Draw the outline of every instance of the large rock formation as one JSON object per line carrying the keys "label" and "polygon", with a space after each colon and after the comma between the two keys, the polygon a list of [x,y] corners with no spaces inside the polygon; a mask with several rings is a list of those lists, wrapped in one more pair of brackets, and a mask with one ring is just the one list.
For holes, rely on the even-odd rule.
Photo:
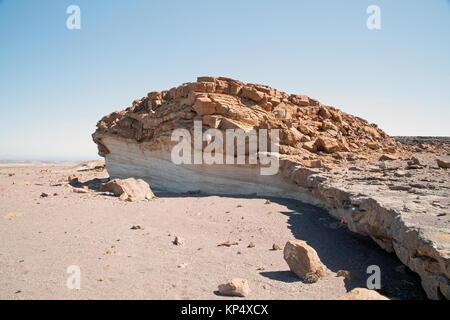
{"label": "large rock formation", "polygon": [[[389,163],[406,159],[412,149],[388,136],[375,125],[303,95],[287,94],[264,85],[248,84],[222,77],[199,77],[197,82],[187,83],[167,91],[150,93],[125,110],[113,112],[99,121],[93,139],[97,143],[100,155],[105,157],[106,167],[112,178],[136,177],[148,181],[153,188],[182,192],[198,190],[208,193],[237,194],[254,194],[294,198],[326,207],[337,218],[348,225],[351,230],[370,237],[386,250],[395,252],[406,265],[421,276],[424,288],[430,298],[450,298],[449,230],[447,225],[441,228],[434,219],[409,219],[419,210],[412,206],[405,216],[404,204],[405,192],[416,187],[397,186],[395,180],[384,184],[373,180],[373,171],[365,184],[359,176],[349,183],[345,175],[372,170],[368,162],[381,164],[377,169],[383,176],[390,172]],[[178,141],[172,141],[171,136],[175,129],[186,129],[192,133],[197,129],[195,122],[202,121],[201,132],[216,128],[222,132],[228,129],[239,129],[247,133],[264,129],[279,129],[279,154],[274,150],[256,150],[260,160],[265,153],[277,156],[280,166],[275,175],[261,175],[260,165],[250,164],[248,160],[252,153],[248,142],[245,146],[245,162],[241,164],[174,164],[170,153]],[[447,210],[449,184],[448,175],[437,172],[436,180],[443,181],[443,187],[437,198]],[[206,150],[214,141],[207,139],[196,145],[194,141],[190,141],[195,152]],[[380,185],[385,185],[388,190],[377,198],[373,194]],[[404,170],[423,168],[420,164],[410,163]],[[429,205],[426,209],[433,213],[438,207]],[[224,148],[220,156],[227,156]],[[393,180],[410,179],[410,176]],[[399,201],[387,201],[390,197]],[[408,202],[417,201],[408,198]],[[400,170],[398,174],[404,177]]]}
{"label": "large rock formation", "polygon": [[[289,95],[264,85],[248,84],[222,77],[200,77],[197,82],[187,83],[167,91],[150,93],[125,110],[113,112],[99,121],[93,137],[98,146],[100,155],[105,157],[108,171],[114,177],[128,177],[133,176],[151,180],[152,187],[184,192],[194,189],[206,189],[202,191],[226,193],[254,193],[256,189],[266,194],[280,195],[279,186],[285,183],[278,178],[261,176],[258,169],[253,165],[175,165],[171,159],[171,149],[178,143],[170,138],[175,129],[183,128],[193,132],[195,119],[203,122],[203,131],[211,128],[220,130],[233,129],[241,129],[245,132],[263,129],[279,129],[279,158],[292,160],[306,167],[333,167],[344,159],[377,159],[386,153],[396,156],[402,149],[399,144],[374,125],[364,120],[347,114],[335,108],[323,105],[316,100],[303,95]],[[245,153],[248,157],[248,144]],[[204,147],[209,142],[202,142]]]}
{"label": "large rock formation", "polygon": [[351,156],[364,159],[371,158],[378,158],[384,153],[394,154],[402,151],[397,142],[388,136],[375,125],[357,117],[352,116],[330,106],[323,105],[318,101],[305,95],[287,94],[264,85],[248,84],[222,77],[200,77],[197,82],[187,83],[164,92],[152,92],[142,99],[134,101],[132,106],[122,111],[113,112],[98,122],[96,131],[93,136],[99,148],[100,155],[105,156],[111,153],[108,141],[112,138],[139,144],[142,150],[159,151],[165,146],[174,144],[170,139],[172,131],[177,128],[193,129],[193,120],[202,120],[204,129],[213,128],[224,129],[241,129],[247,132],[252,129],[280,129],[280,154],[293,156],[307,166],[311,163],[304,160],[320,158],[324,163],[331,164],[346,156]]}

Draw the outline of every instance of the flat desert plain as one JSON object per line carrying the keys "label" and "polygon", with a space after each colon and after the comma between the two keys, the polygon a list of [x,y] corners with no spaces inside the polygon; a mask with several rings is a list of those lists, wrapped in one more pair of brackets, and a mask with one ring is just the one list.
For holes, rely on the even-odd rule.
{"label": "flat desert plain", "polygon": [[[378,265],[381,270],[381,293],[393,299],[426,299],[418,276],[406,269],[394,254],[385,252],[371,240],[348,231],[322,209],[294,200],[248,196],[242,197],[196,193],[177,194],[153,190],[157,198],[150,200],[126,202],[100,189],[100,183],[109,177],[101,162],[90,162],[83,165],[63,164],[3,165],[0,169],[0,299],[244,299],[237,297],[226,297],[219,294],[217,286],[233,277],[248,279],[251,292],[246,299],[338,299],[353,288],[366,286],[368,265]],[[282,249],[287,240],[303,239],[316,250],[321,260],[333,273],[313,284],[303,282],[291,272],[283,257],[283,250],[273,250],[274,244]],[[67,284],[72,274],[67,272],[70,266],[78,266],[80,271],[80,289],[71,289]],[[87,193],[76,193],[66,181],[71,174],[77,174],[81,184],[88,188]],[[339,270],[351,271],[352,279],[335,276]],[[186,242],[179,246],[174,244],[175,237],[182,237]],[[228,241],[227,245],[218,246]]]}

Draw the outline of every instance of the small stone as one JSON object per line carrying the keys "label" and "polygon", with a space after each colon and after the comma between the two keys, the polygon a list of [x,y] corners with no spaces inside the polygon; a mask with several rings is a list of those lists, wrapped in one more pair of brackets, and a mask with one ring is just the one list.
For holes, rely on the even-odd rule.
{"label": "small stone", "polygon": [[266,200],[264,204],[269,205],[267,204],[271,204],[271,201],[270,200]]}
{"label": "small stone", "polygon": [[237,278],[233,278],[235,279],[230,280],[227,282],[218,286],[219,292],[224,295],[246,297],[250,292],[250,290],[247,279]]}
{"label": "small stone", "polygon": [[134,225],[129,229],[133,230],[137,230],[141,229],[141,226],[139,225]]}
{"label": "small stone", "polygon": [[119,198],[120,201],[124,201],[128,199],[128,194],[125,192],[121,194]]}
{"label": "small stone", "polygon": [[184,244],[185,244],[185,239],[181,237],[177,236],[176,236],[173,243],[178,246],[180,246]]}
{"label": "small stone", "polygon": [[253,242],[250,242],[248,246],[248,248],[252,248],[256,246],[255,245]]}
{"label": "small stone", "polygon": [[73,191],[73,192],[78,193],[84,194],[89,192],[88,190],[81,188],[75,188],[74,186]]}
{"label": "small stone", "polygon": [[314,272],[310,272],[306,274],[303,279],[305,281],[303,282],[310,283],[314,283],[318,281],[319,280],[319,276],[315,273]]}
{"label": "small stone", "polygon": [[358,280],[359,278],[353,275],[350,271],[346,270],[338,270],[336,277],[343,277],[348,280]]}
{"label": "small stone", "polygon": [[281,250],[281,248],[278,244],[274,243],[272,247],[272,250],[275,250],[273,251],[277,250]]}
{"label": "small stone", "polygon": [[229,247],[233,245],[238,245],[238,242],[233,242],[233,243],[229,241],[224,242],[220,243],[216,246],[220,247],[223,246]]}
{"label": "small stone", "polygon": [[9,213],[3,217],[6,219],[10,219],[9,220],[13,218],[21,216],[21,215],[22,214],[18,213],[12,212],[14,213]]}
{"label": "small stone", "polygon": [[46,193],[41,193],[40,197],[43,198],[50,196]]}
{"label": "small stone", "polygon": [[410,177],[411,175],[411,174],[403,170],[398,170],[393,174],[397,177]]}

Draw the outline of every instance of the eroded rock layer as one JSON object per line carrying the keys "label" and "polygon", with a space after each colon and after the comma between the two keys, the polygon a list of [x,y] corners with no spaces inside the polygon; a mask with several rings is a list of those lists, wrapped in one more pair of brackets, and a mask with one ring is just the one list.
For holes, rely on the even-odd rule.
{"label": "eroded rock layer", "polygon": [[[391,138],[373,124],[303,95],[289,95],[264,85],[248,84],[222,77],[201,77],[195,82],[185,84],[167,91],[150,93],[125,110],[113,112],[99,121],[93,137],[98,146],[100,155],[105,157],[107,169],[112,178],[141,178],[149,182],[152,188],[183,192],[198,190],[207,193],[236,194],[253,194],[293,198],[325,207],[350,230],[370,237],[384,249],[396,253],[401,261],[421,276],[424,289],[431,299],[450,298],[450,237],[448,216],[450,181],[445,164],[450,162],[444,148],[431,142],[419,147],[424,152],[443,152],[439,160],[425,164],[411,155],[418,147],[405,145]],[[279,151],[280,167],[277,175],[271,176],[260,175],[259,166],[253,164],[227,165],[187,164],[175,165],[171,159],[171,149],[177,142],[171,141],[172,131],[182,128],[194,131],[194,120],[202,120],[204,132],[211,127],[219,130],[238,129],[248,132],[253,129],[280,129],[280,144]]]}
{"label": "eroded rock layer", "polygon": [[173,130],[179,128],[192,129],[194,120],[202,120],[204,128],[233,129],[241,129],[247,132],[252,129],[280,129],[280,153],[293,156],[306,166],[317,166],[317,162],[311,160],[320,159],[324,165],[332,165],[345,158],[371,159],[380,158],[384,153],[396,158],[403,150],[401,145],[387,135],[374,124],[370,124],[365,120],[345,113],[333,107],[323,105],[318,101],[305,95],[288,94],[264,85],[248,84],[222,77],[200,77],[197,82],[187,83],[164,92],[150,92],[147,96],[133,102],[132,106],[124,110],[111,113],[98,122],[96,131],[93,136],[102,157],[110,152],[101,139],[105,135],[123,137],[139,143],[146,142],[152,144],[152,149],[159,149],[162,143],[171,144],[170,137]]}

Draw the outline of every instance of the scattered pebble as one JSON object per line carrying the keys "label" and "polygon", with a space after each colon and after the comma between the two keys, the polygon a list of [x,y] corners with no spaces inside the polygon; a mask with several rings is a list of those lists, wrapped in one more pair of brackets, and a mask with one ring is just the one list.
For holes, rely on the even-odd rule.
{"label": "scattered pebble", "polygon": [[119,198],[120,201],[124,201],[128,199],[128,194],[125,192],[121,194]]}
{"label": "scattered pebble", "polygon": [[88,193],[88,190],[81,188],[75,188],[74,186],[73,191],[73,192],[77,193],[81,193],[82,194]]}
{"label": "scattered pebble", "polygon": [[5,216],[3,217],[6,219],[11,219],[22,215],[20,213],[16,213],[12,212],[14,213],[9,213]]}
{"label": "scattered pebble", "polygon": [[185,244],[185,239],[181,237],[177,236],[176,236],[173,243],[178,246],[180,246],[184,244]]}
{"label": "scattered pebble", "polygon": [[353,275],[350,271],[346,270],[338,270],[336,277],[343,277],[348,280],[359,280],[359,278]]}
{"label": "scattered pebble", "polygon": [[233,242],[233,243],[229,241],[224,242],[220,243],[216,246],[220,247],[224,246],[229,247],[233,245],[238,245],[238,242]]}
{"label": "scattered pebble", "polygon": [[275,250],[273,251],[277,250],[281,250],[281,248],[278,244],[274,243],[272,247],[272,250]]}

